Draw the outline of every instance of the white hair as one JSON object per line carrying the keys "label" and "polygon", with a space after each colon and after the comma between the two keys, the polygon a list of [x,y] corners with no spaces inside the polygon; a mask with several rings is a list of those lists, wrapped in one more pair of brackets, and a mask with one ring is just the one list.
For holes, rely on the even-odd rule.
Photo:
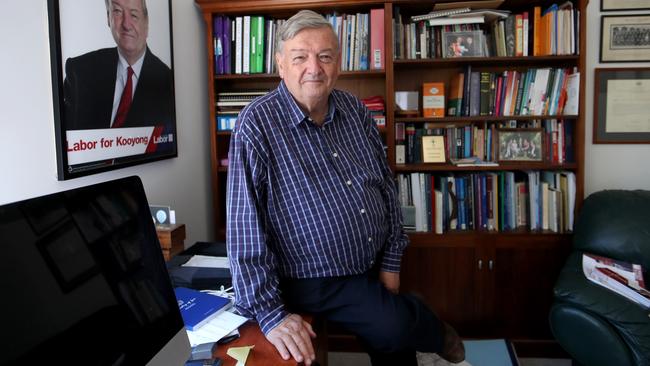
{"label": "white hair", "polygon": [[283,43],[295,37],[297,33],[305,29],[327,28],[331,30],[336,40],[337,51],[339,47],[338,38],[332,26],[322,15],[310,10],[302,10],[294,15],[285,22],[282,25],[279,29],[277,35],[276,53],[281,53],[283,49]]}

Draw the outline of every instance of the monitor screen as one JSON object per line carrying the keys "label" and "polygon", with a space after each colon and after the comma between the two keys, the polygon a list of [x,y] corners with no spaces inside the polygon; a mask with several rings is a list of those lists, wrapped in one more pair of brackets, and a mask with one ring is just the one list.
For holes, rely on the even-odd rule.
{"label": "monitor screen", "polygon": [[168,276],[142,184],[138,177],[130,177],[0,206],[0,238],[2,254],[0,258],[0,289],[3,299],[0,303],[0,345],[0,365],[62,364],[71,365],[145,365],[157,362],[167,365],[181,365],[189,356],[189,345],[172,287]]}

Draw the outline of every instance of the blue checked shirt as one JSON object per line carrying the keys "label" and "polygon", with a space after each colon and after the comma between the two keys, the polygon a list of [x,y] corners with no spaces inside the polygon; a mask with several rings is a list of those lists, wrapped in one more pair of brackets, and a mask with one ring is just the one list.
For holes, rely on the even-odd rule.
{"label": "blue checked shirt", "polygon": [[358,99],[346,92],[334,90],[329,97],[329,112],[322,126],[315,125],[298,106],[282,81],[277,89],[249,104],[240,114],[230,141],[227,206],[227,243],[236,298],[236,307],[243,315],[257,319],[265,335],[287,316],[278,289],[279,277],[308,278],[341,276],[365,273],[379,256],[381,270],[399,273],[401,257],[408,240],[403,231],[395,184],[388,166],[379,133],[366,108]]}

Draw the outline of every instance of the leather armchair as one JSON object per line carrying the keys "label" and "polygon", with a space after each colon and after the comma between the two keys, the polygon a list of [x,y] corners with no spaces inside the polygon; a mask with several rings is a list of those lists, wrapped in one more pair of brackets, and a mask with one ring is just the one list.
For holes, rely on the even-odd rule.
{"label": "leather armchair", "polygon": [[630,365],[650,366],[650,311],[635,303],[605,288],[591,282],[584,276],[582,269],[582,253],[587,252],[641,265],[646,272],[650,267],[650,191],[607,190],[592,194],[584,202],[574,227],[573,250],[561,272],[554,289],[554,301],[549,317],[551,329],[559,344],[579,363],[586,366],[613,365],[621,366]]}

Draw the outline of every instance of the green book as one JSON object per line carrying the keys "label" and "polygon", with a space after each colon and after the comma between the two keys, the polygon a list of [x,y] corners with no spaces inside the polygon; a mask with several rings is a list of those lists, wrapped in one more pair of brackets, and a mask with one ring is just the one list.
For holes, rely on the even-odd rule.
{"label": "green book", "polygon": [[250,35],[251,39],[250,44],[250,73],[264,73],[264,34],[265,22],[263,16],[251,16],[251,20]]}

